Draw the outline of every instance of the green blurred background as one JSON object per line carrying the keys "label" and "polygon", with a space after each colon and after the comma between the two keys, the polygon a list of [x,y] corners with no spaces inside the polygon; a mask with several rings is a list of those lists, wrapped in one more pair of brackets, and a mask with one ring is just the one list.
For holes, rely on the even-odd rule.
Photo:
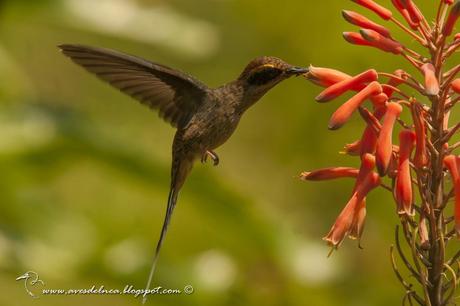
{"label": "green blurred background", "polygon": [[[131,296],[43,296],[38,299],[30,298],[15,277],[29,270],[35,270],[50,288],[89,288],[93,285],[121,289],[126,285],[144,288],[155,245],[163,219],[169,183],[170,148],[174,130],[146,108],[99,81],[61,55],[55,46],[61,43],[80,43],[117,49],[187,71],[211,86],[217,86],[237,76],[249,60],[260,55],[278,56],[293,64],[336,67],[353,75],[369,67],[389,71],[408,66],[400,58],[373,50],[347,45],[340,32],[353,29],[341,19],[341,9],[359,9],[350,1],[340,0],[313,1],[181,0],[5,0],[0,2],[0,185],[0,305],[138,305],[141,301]],[[356,165],[356,159],[338,154],[343,144],[359,137],[363,124],[357,116],[339,132],[327,131],[327,120],[339,102],[319,106],[312,100],[320,90],[299,77],[278,86],[247,112],[234,136],[218,151],[221,161],[219,167],[197,164],[182,192],[161,256],[154,284],[169,288],[182,288],[190,283],[196,290],[192,295],[152,296],[148,302],[153,305],[332,305],[399,305],[403,293],[391,270],[388,256],[396,218],[391,197],[387,192],[377,190],[368,199],[368,217],[361,251],[356,242],[348,241],[328,260],[328,247],[321,241],[348,198],[353,182],[303,183],[295,178],[301,171],[331,165]]]}

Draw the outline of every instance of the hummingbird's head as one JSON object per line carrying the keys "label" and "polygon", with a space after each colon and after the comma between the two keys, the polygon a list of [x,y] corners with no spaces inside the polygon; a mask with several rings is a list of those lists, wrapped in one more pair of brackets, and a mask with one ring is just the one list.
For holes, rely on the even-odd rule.
{"label": "hummingbird's head", "polygon": [[238,79],[245,86],[247,93],[257,98],[259,98],[269,90],[282,81],[292,76],[296,76],[304,74],[308,72],[308,68],[303,68],[291,65],[278,58],[274,57],[263,56],[256,58],[249,63],[241,74]]}

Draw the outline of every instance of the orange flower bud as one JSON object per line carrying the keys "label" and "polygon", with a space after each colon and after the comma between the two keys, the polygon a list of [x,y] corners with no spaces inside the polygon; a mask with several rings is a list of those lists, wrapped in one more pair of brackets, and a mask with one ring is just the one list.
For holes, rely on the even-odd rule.
{"label": "orange flower bud", "polygon": [[398,54],[402,53],[403,49],[402,45],[398,42],[381,35],[375,31],[367,29],[361,29],[360,32],[363,38],[369,42],[370,42],[372,46],[386,52],[390,52],[394,54]]}
{"label": "orange flower bud", "polygon": [[342,81],[328,87],[315,98],[317,102],[326,102],[331,100],[341,95],[347,91],[358,87],[362,85],[377,80],[378,76],[377,72],[373,69],[370,69],[354,77],[346,79]]}
{"label": "orange flower bud", "polygon": [[301,173],[300,178],[301,180],[310,181],[317,181],[328,180],[347,177],[350,178],[356,178],[358,175],[358,169],[347,167],[332,167],[328,168],[319,169],[314,171]]}
{"label": "orange flower bud", "polygon": [[374,30],[375,31],[386,37],[390,37],[391,36],[389,30],[382,26],[357,13],[352,11],[342,10],[342,14],[345,20],[346,20],[350,23],[358,26],[362,28]]}
{"label": "orange flower bud", "polygon": [[392,0],[393,5],[397,8],[400,13],[404,18],[411,28],[415,30],[417,29],[419,25],[419,21],[413,20],[414,16],[413,17],[407,6],[403,2],[403,0]]}
{"label": "orange flower bud", "polygon": [[458,78],[456,79],[451,83],[451,87],[454,92],[458,94],[460,94],[460,79]]}
{"label": "orange flower bud", "polygon": [[334,130],[339,128],[348,121],[353,113],[365,100],[374,95],[382,93],[382,88],[380,84],[374,81],[367,86],[339,107],[334,113],[331,118],[329,122],[329,129]]}
{"label": "orange flower bud", "polygon": [[356,45],[367,46],[373,46],[370,42],[363,38],[363,37],[360,33],[352,32],[343,32],[343,36],[345,40],[352,44]]}
{"label": "orange flower bud", "polygon": [[402,107],[397,103],[392,102],[387,104],[387,110],[384,116],[382,127],[379,135],[377,140],[376,151],[376,162],[378,171],[381,176],[383,176],[387,173],[389,164],[391,159],[392,151],[392,134],[394,125],[397,119],[402,111]]}
{"label": "orange flower bud", "polygon": [[398,206],[397,210],[399,214],[406,214],[410,216],[413,215],[413,209],[412,205],[413,197],[412,186],[412,182],[410,170],[410,157],[415,144],[416,137],[415,133],[409,130],[402,130],[399,135],[400,143],[400,147],[398,169],[396,179],[395,191],[395,196]]}
{"label": "orange flower bud", "polygon": [[429,160],[428,158],[426,144],[426,124],[424,118],[425,114],[417,104],[413,103],[411,105],[411,111],[415,129],[416,137],[416,147],[414,159],[414,163],[416,167],[421,168],[428,165]]}
{"label": "orange flower bud", "polygon": [[435,70],[434,66],[430,63],[425,63],[427,64],[422,65],[421,69],[424,74],[425,82],[425,91],[428,95],[433,96],[437,95],[439,92],[439,83],[437,79],[435,74]]}
{"label": "orange flower bud", "polygon": [[460,1],[458,0],[457,0],[451,9],[447,20],[443,28],[442,32],[444,36],[448,36],[451,35],[456,22],[460,15]]}
{"label": "orange flower bud", "polygon": [[382,18],[385,20],[389,20],[392,16],[392,12],[389,10],[371,0],[352,0],[356,3],[362,6],[371,10],[377,14]]}
{"label": "orange flower bud", "polygon": [[460,158],[453,155],[449,155],[444,158],[444,164],[449,171],[451,175],[455,193],[455,206],[454,211],[455,229],[459,237],[460,235],[460,172],[459,174],[460,166]]}
{"label": "orange flower bud", "polygon": [[456,33],[454,36],[454,39],[455,41],[460,39],[460,33]]}
{"label": "orange flower bud", "polygon": [[[378,107],[386,105],[385,104],[388,100],[388,96],[384,93],[383,92],[377,95],[371,96],[370,99],[371,100],[374,107]],[[382,89],[385,90],[385,88]]]}
{"label": "orange flower bud", "polygon": [[334,69],[318,67],[310,66],[309,68],[309,72],[305,75],[307,79],[316,84],[320,86],[327,87],[344,80],[352,77],[347,74],[340,71]]}

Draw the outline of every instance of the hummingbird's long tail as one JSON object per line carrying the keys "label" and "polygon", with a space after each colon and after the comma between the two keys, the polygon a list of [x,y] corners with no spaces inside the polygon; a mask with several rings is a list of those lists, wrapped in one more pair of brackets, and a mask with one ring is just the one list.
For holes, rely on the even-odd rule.
{"label": "hummingbird's long tail", "polygon": [[[147,284],[145,289],[146,291],[150,289],[151,284],[159,256],[163,241],[166,235],[168,227],[175,205],[176,205],[178,192],[173,188],[171,188],[168,199],[167,208],[164,221],[159,239],[156,246],[155,253],[148,279]],[[144,305],[147,299],[147,294],[143,298],[143,303]]]}
{"label": "hummingbird's long tail", "polygon": [[[187,176],[191,169],[192,162],[187,160],[180,160],[174,157],[173,162],[171,180],[171,186],[169,194],[168,199],[167,207],[163,224],[160,236],[156,246],[155,253],[150,272],[146,287],[146,291],[150,289],[156,266],[159,256],[162,245],[166,235],[173,211],[176,205],[179,191],[183,184]],[[145,304],[148,295],[144,295],[142,304]]]}

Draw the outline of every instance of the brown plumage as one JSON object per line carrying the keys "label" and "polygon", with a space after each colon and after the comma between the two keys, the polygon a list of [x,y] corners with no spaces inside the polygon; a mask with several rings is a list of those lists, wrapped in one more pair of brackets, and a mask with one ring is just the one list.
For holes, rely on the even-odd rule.
{"label": "brown plumage", "polygon": [[212,151],[223,144],[234,132],[243,113],[275,85],[291,76],[306,73],[307,69],[292,66],[275,57],[259,57],[250,62],[237,79],[217,88],[210,88],[191,76],[171,68],[112,50],[78,45],[61,45],[59,47],[63,53],[88,71],[144,104],[159,111],[160,116],[177,128],[173,143],[170,191],[164,223],[157,245],[147,287],[149,289],[158,257],[179,192],[192,168],[194,161],[199,158],[203,161],[209,156],[217,166],[219,160],[217,154]]}

